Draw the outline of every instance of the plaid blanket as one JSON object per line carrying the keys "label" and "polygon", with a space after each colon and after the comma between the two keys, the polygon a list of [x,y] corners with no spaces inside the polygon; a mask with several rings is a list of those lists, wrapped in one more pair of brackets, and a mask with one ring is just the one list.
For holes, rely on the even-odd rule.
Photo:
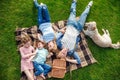
{"label": "plaid blanket", "polygon": [[[78,53],[81,60],[81,64],[80,65],[72,64],[67,64],[67,72],[71,70],[71,71],[74,70],[87,66],[96,62],[97,62],[94,57],[93,57],[91,52],[89,48],[88,49],[88,45],[86,41],[85,36],[82,31],[79,36],[80,38],[81,36],[81,42],[80,40],[79,45],[77,49],[76,50]],[[21,42],[21,36],[23,36],[22,33],[23,32],[27,33],[30,37],[32,39],[33,45],[34,46],[35,41],[37,37],[36,36],[37,33],[40,33],[40,31],[39,31],[37,26],[31,26],[33,27],[25,28],[16,28],[15,35],[15,39],[17,43],[18,49],[21,45],[20,46]],[[61,28],[65,27],[66,23],[66,22],[64,19],[63,21],[59,21],[55,23],[52,23],[54,31],[56,32],[54,33],[57,33],[57,29],[61,29]],[[49,59],[48,59],[46,63],[50,64],[51,66],[53,58],[53,57]],[[26,80],[25,77],[24,79],[22,74],[21,80]],[[49,73],[48,76],[49,77],[51,77]]]}

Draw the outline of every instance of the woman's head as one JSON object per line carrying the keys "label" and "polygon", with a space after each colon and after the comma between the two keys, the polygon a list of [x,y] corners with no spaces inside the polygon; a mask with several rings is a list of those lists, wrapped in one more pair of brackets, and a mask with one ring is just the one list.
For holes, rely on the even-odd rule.
{"label": "woman's head", "polygon": [[48,44],[48,49],[50,50],[54,49],[55,45],[54,41],[50,41]]}

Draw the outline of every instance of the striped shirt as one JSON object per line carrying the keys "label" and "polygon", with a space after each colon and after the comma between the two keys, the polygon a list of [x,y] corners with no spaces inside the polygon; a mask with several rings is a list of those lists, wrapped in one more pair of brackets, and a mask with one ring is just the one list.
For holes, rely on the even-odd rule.
{"label": "striped shirt", "polygon": [[44,23],[39,26],[39,28],[42,32],[43,36],[43,40],[47,43],[51,41],[55,38],[54,32],[52,28],[52,24],[48,22],[49,23]]}
{"label": "striped shirt", "polygon": [[77,36],[79,35],[79,31],[75,30],[77,29],[72,26],[67,26],[66,32],[65,33],[61,41],[62,45],[62,47],[67,48],[70,50],[74,50],[76,42]]}

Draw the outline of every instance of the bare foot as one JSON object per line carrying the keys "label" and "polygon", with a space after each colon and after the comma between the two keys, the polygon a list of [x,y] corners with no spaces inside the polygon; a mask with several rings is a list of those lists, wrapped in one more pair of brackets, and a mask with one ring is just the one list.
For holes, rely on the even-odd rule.
{"label": "bare foot", "polygon": [[43,76],[43,72],[40,76],[45,80],[46,79],[44,75]]}

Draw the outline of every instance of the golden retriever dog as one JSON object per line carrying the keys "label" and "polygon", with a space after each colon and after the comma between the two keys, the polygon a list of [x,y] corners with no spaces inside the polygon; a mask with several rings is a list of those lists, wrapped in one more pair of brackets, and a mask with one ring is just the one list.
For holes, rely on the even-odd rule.
{"label": "golden retriever dog", "polygon": [[93,22],[91,22],[85,23],[85,28],[87,28],[82,31],[86,34],[84,35],[86,35],[90,37],[98,46],[103,47],[110,47],[116,49],[120,49],[120,43],[118,42],[115,44],[112,43],[112,41],[110,37],[109,31],[107,30],[102,29],[102,30],[104,34],[102,35],[99,33],[97,28],[96,23],[94,20]]}

